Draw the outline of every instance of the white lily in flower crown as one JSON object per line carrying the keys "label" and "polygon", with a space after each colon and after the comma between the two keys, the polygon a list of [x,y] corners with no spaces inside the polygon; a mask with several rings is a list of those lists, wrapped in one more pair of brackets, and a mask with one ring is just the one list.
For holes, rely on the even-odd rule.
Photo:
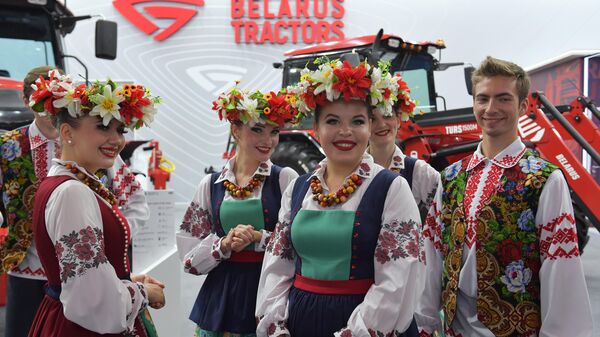
{"label": "white lily in flower crown", "polygon": [[260,119],[260,112],[257,110],[258,102],[256,99],[252,99],[247,96],[245,93],[242,99],[239,103],[239,109],[241,110],[245,110],[250,118],[250,120],[256,123],[258,123]]}
{"label": "white lily in flower crown", "polygon": [[142,120],[146,126],[153,122],[155,116],[158,110],[155,108],[154,104],[150,104],[141,108],[141,110],[144,114],[142,118]]}
{"label": "white lily in flower crown", "polygon": [[64,91],[57,91],[53,92],[53,94],[62,98],[55,100],[53,104],[55,108],[62,108],[67,107],[68,112],[72,117],[76,118],[81,115],[81,102],[78,97],[74,97],[75,91],[75,87],[67,76],[62,76],[69,80],[62,82],[58,84]]}
{"label": "white lily in flower crown", "polygon": [[89,114],[91,116],[100,116],[103,120],[103,125],[108,125],[113,117],[118,120],[122,120],[119,111],[119,105],[125,98],[119,93],[123,91],[118,89],[114,91],[114,94],[110,85],[106,85],[104,89],[102,94],[96,94],[90,96],[90,101],[96,104]]}
{"label": "white lily in flower crown", "polygon": [[334,69],[342,65],[342,63],[338,61],[333,65],[328,62],[320,65],[318,69],[311,74],[311,78],[315,83],[319,83],[317,87],[315,88],[314,92],[315,96],[324,91],[326,92],[327,99],[331,101],[338,99],[341,93],[332,88],[333,84],[334,76]]}

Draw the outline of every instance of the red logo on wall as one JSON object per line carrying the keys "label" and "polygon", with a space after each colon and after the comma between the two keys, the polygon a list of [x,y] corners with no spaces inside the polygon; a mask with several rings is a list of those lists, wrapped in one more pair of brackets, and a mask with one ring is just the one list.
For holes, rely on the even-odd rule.
{"label": "red logo on wall", "polygon": [[[198,12],[194,9],[185,7],[169,6],[154,6],[150,5],[143,8],[146,13],[155,18],[160,19],[174,19],[175,21],[169,26],[153,37],[156,41],[161,41],[166,39],[177,31],[189,21]],[[150,0],[114,0],[113,4],[116,9],[135,26],[143,32],[150,35],[160,28],[147,18],[134,7],[135,4],[146,3],[159,2]],[[168,2],[190,4],[190,5],[203,6],[205,0],[160,0],[160,2]]]}

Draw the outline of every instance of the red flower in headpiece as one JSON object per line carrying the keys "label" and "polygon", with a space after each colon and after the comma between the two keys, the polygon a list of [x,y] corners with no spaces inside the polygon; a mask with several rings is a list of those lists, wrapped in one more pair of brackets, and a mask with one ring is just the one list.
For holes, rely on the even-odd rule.
{"label": "red flower in headpiece", "polygon": [[282,127],[286,120],[290,120],[292,117],[291,108],[290,104],[286,100],[286,94],[278,95],[273,92],[270,92],[271,97],[268,101],[271,111],[267,116],[272,121],[278,125]]}
{"label": "red flower in headpiece", "polygon": [[120,103],[120,112],[121,116],[125,119],[125,124],[129,124],[134,117],[140,120],[144,117],[144,112],[140,109],[151,104],[151,100],[145,97],[145,89],[141,86],[125,85],[124,88],[125,100]]}
{"label": "red flower in headpiece", "polygon": [[353,98],[358,98],[365,99],[372,82],[370,78],[366,77],[367,70],[364,64],[361,64],[353,69],[352,65],[348,61],[344,61],[342,68],[335,69],[334,73],[339,80],[331,86],[336,90],[342,93],[344,101],[348,101]]}

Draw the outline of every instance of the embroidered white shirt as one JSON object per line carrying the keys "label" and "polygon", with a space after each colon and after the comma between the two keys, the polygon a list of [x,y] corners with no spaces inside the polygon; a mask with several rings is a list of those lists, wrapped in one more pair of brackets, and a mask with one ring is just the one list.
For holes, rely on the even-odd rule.
{"label": "embroidered white shirt", "polygon": [[[147,306],[148,302],[144,286],[140,283],[119,279],[113,266],[105,259],[103,239],[103,222],[98,202],[103,202],[111,206],[100,197],[98,201],[95,192],[79,180],[75,179],[60,184],[51,194],[46,205],[45,212],[46,229],[49,237],[54,243],[61,273],[61,290],[60,297],[65,317],[71,321],[87,329],[101,334],[122,332],[133,328],[135,319],[139,312]],[[47,176],[60,176],[64,175],[76,178],[63,164],[68,163],[54,159],[58,164],[51,167]],[[97,180],[95,176],[88,174],[84,168],[78,167],[80,171]],[[75,244],[68,242],[75,239]]]}
{"label": "embroidered white shirt", "polygon": [[[572,206],[568,186],[560,170],[556,170],[549,177],[542,191],[535,220],[540,236],[541,261],[540,278],[541,317],[542,323],[539,337],[564,336],[591,336],[592,330],[591,308],[582,266],[578,251]],[[495,336],[477,318],[476,225],[476,219],[483,204],[495,191],[505,169],[517,165],[528,165],[528,158],[523,158],[526,149],[521,140],[517,139],[492,159],[487,158],[482,154],[480,143],[466,169],[473,172],[468,179],[464,202],[467,224],[466,240],[463,247],[462,266],[459,277],[456,316],[446,336]],[[427,261],[427,278],[424,292],[415,316],[420,329],[428,336],[435,330],[442,331],[438,314],[442,308],[441,304],[443,256],[440,250],[442,222],[439,218],[439,212],[442,208],[442,194],[443,188],[440,183],[433,203],[424,226],[425,246]],[[441,174],[451,175],[460,167],[460,163],[454,163]],[[559,238],[565,233],[571,233],[564,240]],[[484,166],[476,170],[480,164]],[[568,252],[564,256],[561,251]]]}
{"label": "embroidered white shirt", "polygon": [[[221,238],[216,233],[212,232],[212,222],[213,212],[211,204],[211,175],[206,175],[201,181],[198,187],[190,205],[187,210],[179,230],[176,235],[179,255],[184,264],[184,271],[193,274],[206,274],[216,267],[224,259],[228,259],[232,253],[222,254],[220,247]],[[214,184],[221,184],[225,180],[236,183],[235,174],[233,173],[236,157],[232,157],[226,164],[220,175],[216,180]],[[282,193],[292,180],[299,176],[292,168],[282,168],[279,175],[279,183]],[[260,163],[253,175],[262,175],[268,177],[271,173],[272,164],[270,160]],[[255,251],[263,251],[272,233],[263,229],[261,242],[255,246]],[[261,199],[264,183],[258,188],[253,190],[252,194],[248,199]],[[235,200],[229,193],[225,193],[224,200]]]}

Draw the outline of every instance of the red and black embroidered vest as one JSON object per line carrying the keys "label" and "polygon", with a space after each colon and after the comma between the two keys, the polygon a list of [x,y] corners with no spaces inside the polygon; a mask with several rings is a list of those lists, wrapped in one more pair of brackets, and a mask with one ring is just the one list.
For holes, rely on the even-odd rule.
{"label": "red and black embroidered vest", "polygon": [[[541,266],[539,240],[539,235],[535,222],[540,194],[550,174],[558,167],[538,157],[535,152],[527,150],[515,166],[505,169],[493,194],[484,203],[476,218],[477,302],[477,317],[487,328],[497,336],[528,336],[533,332],[538,332],[541,325],[540,306],[540,291],[539,270]],[[443,252],[444,260],[442,302],[444,307],[446,324],[451,325],[456,313],[458,284],[462,263],[463,246],[466,238],[467,224],[463,200],[469,174],[466,169],[471,156],[450,167],[442,174],[443,192],[443,204],[441,212]]]}
{"label": "red and black embroidered vest", "polygon": [[31,227],[33,203],[33,199],[38,183],[32,160],[29,136],[29,125],[3,133],[0,137],[0,149],[1,153],[0,168],[2,175],[2,192],[5,220],[9,230],[8,236],[0,249],[0,274],[11,270],[22,262],[32,241],[32,231]]}

